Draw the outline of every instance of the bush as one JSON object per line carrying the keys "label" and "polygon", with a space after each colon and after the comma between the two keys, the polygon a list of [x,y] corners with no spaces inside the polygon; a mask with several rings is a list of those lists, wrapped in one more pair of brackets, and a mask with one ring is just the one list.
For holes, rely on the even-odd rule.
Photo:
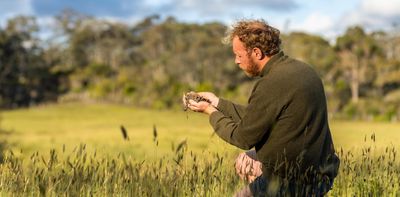
{"label": "bush", "polygon": [[399,105],[392,103],[386,103],[379,100],[371,98],[372,99],[360,99],[357,104],[351,102],[344,106],[342,113],[344,117],[348,119],[367,120],[372,121],[370,120],[381,121],[391,121],[396,119],[398,115],[399,111]]}

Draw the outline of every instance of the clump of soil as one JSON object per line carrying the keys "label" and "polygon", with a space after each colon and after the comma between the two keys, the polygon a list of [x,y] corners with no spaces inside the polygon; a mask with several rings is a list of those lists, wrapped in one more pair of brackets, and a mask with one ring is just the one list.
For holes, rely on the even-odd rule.
{"label": "clump of soil", "polygon": [[210,103],[212,102],[210,100],[205,98],[194,92],[187,92],[189,93],[185,93],[184,100],[185,98],[185,104],[183,108],[184,112],[185,111],[188,109],[189,101],[190,100],[192,100],[196,102],[204,101]]}

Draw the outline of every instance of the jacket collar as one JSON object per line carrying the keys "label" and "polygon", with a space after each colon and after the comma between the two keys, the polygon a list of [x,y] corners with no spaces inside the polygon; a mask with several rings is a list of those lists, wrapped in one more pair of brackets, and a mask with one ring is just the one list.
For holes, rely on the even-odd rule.
{"label": "jacket collar", "polygon": [[283,58],[285,57],[285,55],[283,51],[281,51],[279,52],[271,57],[271,58],[264,66],[260,74],[260,77],[262,77],[268,74],[272,67]]}

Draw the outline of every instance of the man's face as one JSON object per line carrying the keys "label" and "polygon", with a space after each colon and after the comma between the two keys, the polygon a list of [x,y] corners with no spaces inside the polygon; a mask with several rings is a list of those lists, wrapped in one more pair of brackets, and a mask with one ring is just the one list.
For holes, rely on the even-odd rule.
{"label": "man's face", "polygon": [[241,42],[237,36],[235,36],[232,41],[233,51],[235,55],[235,63],[238,64],[241,69],[250,77],[258,76],[260,74],[259,67],[255,62],[253,57],[252,56],[252,52],[249,54],[245,47],[243,42]]}

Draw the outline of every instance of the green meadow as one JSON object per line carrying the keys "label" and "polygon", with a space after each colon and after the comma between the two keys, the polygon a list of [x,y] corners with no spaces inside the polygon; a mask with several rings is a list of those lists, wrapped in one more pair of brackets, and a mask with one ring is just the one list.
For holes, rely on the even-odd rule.
{"label": "green meadow", "polygon": [[[190,112],[185,112],[179,109],[173,110],[153,110],[137,108],[129,106],[105,104],[76,104],[48,105],[33,108],[5,111],[1,112],[1,126],[6,132],[2,134],[9,144],[13,144],[12,148],[16,150],[22,150],[29,153],[37,151],[46,151],[52,148],[60,149],[63,145],[67,147],[74,147],[83,143],[89,147],[105,153],[123,152],[152,158],[155,148],[161,154],[168,153],[172,145],[186,140],[191,150],[198,152],[207,151],[221,151],[240,152],[235,148],[230,146],[213,134],[213,130],[209,123],[206,115]],[[352,149],[361,147],[365,145],[365,137],[369,138],[375,133],[376,139],[373,145],[384,147],[391,144],[397,145],[400,140],[400,123],[330,120],[330,125],[336,148]],[[120,128],[121,124],[126,128],[129,140],[124,140]],[[154,126],[157,133],[158,147],[154,141]]]}
{"label": "green meadow", "polygon": [[[179,110],[167,111],[143,109],[127,106],[103,104],[65,104],[63,105],[50,105],[33,108],[2,112],[2,128],[7,131],[3,134],[5,138],[15,152],[23,151],[29,153],[47,151],[52,148],[60,150],[64,146],[68,149],[84,144],[90,149],[103,154],[113,154],[121,152],[148,159],[152,159],[171,152],[172,147],[186,140],[190,150],[197,152],[212,152],[224,150],[235,152],[235,148],[231,147],[214,135],[205,115]],[[121,130],[121,125],[126,129],[129,140],[124,140]]]}
{"label": "green meadow", "polygon": [[[215,135],[206,115],[183,111],[179,109],[171,110],[151,110],[122,105],[70,103],[71,104],[45,105],[31,108],[6,111],[1,111],[1,139],[6,141],[4,161],[0,169],[3,175],[0,181],[0,193],[8,194],[16,191],[35,194],[56,195],[60,193],[90,195],[108,195],[114,193],[127,194],[189,196],[217,196],[222,193],[229,195],[244,185],[234,174],[233,163],[236,155],[242,151],[224,142]],[[330,125],[336,149],[342,161],[340,172],[333,189],[329,194],[333,196],[362,196],[366,194],[374,196],[400,196],[399,189],[400,164],[396,156],[400,139],[400,123],[382,122],[361,122],[338,120],[330,120]],[[129,140],[123,137],[121,126],[126,130]]]}

